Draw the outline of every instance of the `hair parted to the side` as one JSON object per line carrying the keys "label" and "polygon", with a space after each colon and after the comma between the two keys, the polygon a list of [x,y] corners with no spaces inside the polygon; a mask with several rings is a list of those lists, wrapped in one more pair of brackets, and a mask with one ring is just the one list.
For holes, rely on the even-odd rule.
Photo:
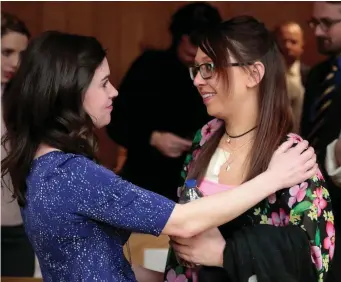
{"label": "hair parted to the side", "polygon": [[[285,68],[279,52],[271,34],[262,23],[250,16],[239,16],[220,24],[219,28],[209,29],[194,36],[200,41],[199,47],[207,56],[211,58],[216,67],[216,71],[219,79],[222,79],[227,86],[229,78],[226,66],[230,61],[230,56],[234,57],[238,62],[252,62],[259,61],[265,66],[265,73],[259,85],[259,94],[258,117],[256,133],[253,147],[248,158],[249,162],[249,170],[246,175],[244,181],[248,181],[266,170],[274,152],[287,135],[292,130],[293,124],[293,119],[290,107],[290,102],[287,93],[285,74]],[[224,125],[210,137],[210,138],[203,146],[201,152],[194,162],[192,167],[188,174],[188,178],[193,178],[200,182],[203,178],[207,169],[209,162],[217,147],[224,132]],[[249,71],[249,66],[244,66],[245,71]]]}
{"label": "hair parted to the side", "polygon": [[28,39],[32,36],[31,35],[27,27],[24,22],[14,15],[10,14],[6,12],[1,12],[1,38],[5,35],[10,32],[16,32],[25,35]]}
{"label": "hair parted to the side", "polygon": [[2,144],[8,152],[8,156],[2,161],[1,171],[2,177],[9,172],[14,188],[14,198],[17,198],[20,205],[25,205],[26,180],[34,157],[39,145],[43,143],[68,153],[74,153],[83,155],[91,159],[95,159],[96,143],[93,121],[83,108],[84,95],[92,79],[97,68],[102,62],[107,54],[99,42],[93,37],[83,36],[51,31],[46,31],[31,41],[23,56],[21,64],[9,87],[2,96],[3,117],[7,131],[2,138]]}

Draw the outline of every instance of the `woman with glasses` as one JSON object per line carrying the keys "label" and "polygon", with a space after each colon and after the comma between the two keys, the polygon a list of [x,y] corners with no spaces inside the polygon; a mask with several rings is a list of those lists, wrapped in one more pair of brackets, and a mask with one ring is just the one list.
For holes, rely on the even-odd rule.
{"label": "woman with glasses", "polygon": [[[146,276],[156,274],[136,267],[134,273],[123,253],[123,247],[132,232],[153,234],[157,236],[161,233],[174,236],[189,237],[232,220],[260,201],[276,191],[312,176],[317,170],[313,148],[306,150],[308,143],[304,141],[292,149],[293,141],[288,141],[272,154],[271,161],[263,173],[234,190],[183,205],[179,205],[164,197],[131,184],[95,162],[96,156],[96,138],[94,130],[106,126],[110,121],[113,99],[119,94],[109,80],[110,70],[104,49],[95,38],[52,31],[48,31],[33,39],[25,52],[20,66],[11,86],[2,97],[3,115],[7,131],[1,143],[10,149],[1,166],[2,176],[9,174],[13,182],[13,195],[19,202],[26,232],[38,257],[44,281],[118,281],[122,282],[153,281]],[[228,200],[236,198],[244,200],[227,204]],[[257,194],[250,193],[255,189],[259,189]]]}
{"label": "woman with glasses", "polygon": [[[217,28],[208,30],[199,35],[199,45],[194,66],[190,67],[190,75],[201,96],[209,114],[216,118],[198,131],[183,169],[182,176],[184,180],[196,180],[200,191],[205,196],[236,190],[238,186],[261,173],[265,170],[273,153],[282,142],[288,139],[300,144],[302,139],[297,135],[291,133],[293,122],[286,87],[284,66],[274,40],[264,24],[249,16],[241,16],[222,23]],[[208,281],[246,281],[324,281],[334,253],[335,241],[334,219],[331,209],[330,198],[320,171],[316,175],[268,197],[235,219],[219,227],[194,237],[185,239],[173,237],[165,274],[165,278],[168,282],[177,281],[203,282]],[[258,188],[251,193],[259,194]],[[303,253],[292,252],[305,249]],[[229,201],[239,201],[237,197]],[[191,268],[184,267],[190,263]]]}

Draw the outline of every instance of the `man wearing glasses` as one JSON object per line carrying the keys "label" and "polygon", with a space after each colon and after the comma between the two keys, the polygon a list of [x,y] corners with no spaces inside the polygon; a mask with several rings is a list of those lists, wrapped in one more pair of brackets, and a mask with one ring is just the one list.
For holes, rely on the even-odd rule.
{"label": "man wearing glasses", "polygon": [[330,192],[333,206],[335,230],[326,230],[330,238],[321,243],[321,248],[329,249],[331,253],[335,250],[333,258],[333,267],[329,271],[328,282],[332,282],[341,281],[341,185],[340,181],[341,167],[341,139],[340,135],[341,127],[341,2],[314,2],[313,18],[308,23],[315,33],[318,49],[320,53],[328,56],[327,60],[314,67],[309,74],[307,82],[301,127],[302,135],[309,140],[311,144],[315,149],[317,157],[326,180],[328,189]]}

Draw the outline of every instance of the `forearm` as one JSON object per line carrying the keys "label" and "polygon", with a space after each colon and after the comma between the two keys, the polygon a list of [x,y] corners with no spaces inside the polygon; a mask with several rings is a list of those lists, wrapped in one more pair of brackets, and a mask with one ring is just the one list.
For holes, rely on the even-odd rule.
{"label": "forearm", "polygon": [[277,185],[276,179],[272,178],[269,174],[265,172],[251,180],[233,189],[214,195],[199,199],[184,205],[176,205],[174,210],[163,231],[163,234],[188,238],[200,233],[210,228],[219,226],[234,219],[276,191]]}
{"label": "forearm", "polygon": [[139,282],[163,282],[163,276],[164,276],[162,272],[152,271],[154,270],[147,269],[139,265],[133,265],[132,268],[134,272],[136,279]]}

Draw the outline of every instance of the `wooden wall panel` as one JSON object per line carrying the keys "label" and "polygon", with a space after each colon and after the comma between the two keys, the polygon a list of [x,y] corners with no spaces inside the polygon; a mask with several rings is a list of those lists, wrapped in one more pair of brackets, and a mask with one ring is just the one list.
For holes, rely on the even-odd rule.
{"label": "wooden wall panel", "polygon": [[67,31],[68,29],[67,24],[67,20],[68,18],[66,4],[68,2],[45,2],[42,6],[41,4],[42,10],[42,17],[40,31],[51,30]]}
{"label": "wooden wall panel", "polygon": [[[83,1],[77,2],[67,1],[65,3],[67,11],[67,31],[73,33],[77,33],[92,36],[97,36],[94,32],[94,28],[95,24],[98,19],[94,17],[94,13],[96,8],[96,3],[89,1]],[[44,2],[47,4],[50,2]]]}
{"label": "wooden wall panel", "polygon": [[[39,1],[26,2],[21,1],[15,2],[1,2],[2,9],[16,14],[25,21],[34,35],[49,29],[58,29],[64,31],[96,36],[108,50],[109,61],[112,69],[112,81],[117,86],[132,62],[145,47],[166,48],[171,41],[167,30],[172,13],[188,2],[184,1],[172,2],[150,2],[146,1],[130,2],[84,2],[75,2],[69,1],[65,2]],[[314,64],[324,58],[317,53],[313,34],[306,23],[312,12],[312,2],[234,2],[226,1],[210,3],[219,9],[224,19],[243,14],[250,14],[262,20],[271,29],[280,22],[287,20],[294,20],[301,24],[305,32],[306,42],[306,51],[302,59],[309,64]]]}
{"label": "wooden wall panel", "polygon": [[[171,16],[179,7],[188,3],[184,1],[172,2],[149,2],[145,1],[129,2],[106,2],[96,1],[81,2],[23,1],[17,2],[10,1],[1,3],[1,9],[15,14],[26,22],[33,35],[36,35],[43,31],[51,29],[96,36],[108,51],[108,59],[111,69],[111,81],[117,87],[132,62],[146,47],[165,48],[170,44],[170,38],[168,28]],[[230,1],[218,2],[209,2],[219,9],[224,19],[243,14],[250,14],[263,21],[271,29],[279,23],[285,20],[294,20],[301,24],[305,32],[306,44],[306,50],[303,56],[303,61],[313,65],[324,58],[317,53],[313,32],[307,26],[306,21],[310,18],[312,10],[312,2],[234,2]],[[102,129],[100,133],[100,158],[108,166],[112,167],[115,163],[116,146],[108,138]]]}

